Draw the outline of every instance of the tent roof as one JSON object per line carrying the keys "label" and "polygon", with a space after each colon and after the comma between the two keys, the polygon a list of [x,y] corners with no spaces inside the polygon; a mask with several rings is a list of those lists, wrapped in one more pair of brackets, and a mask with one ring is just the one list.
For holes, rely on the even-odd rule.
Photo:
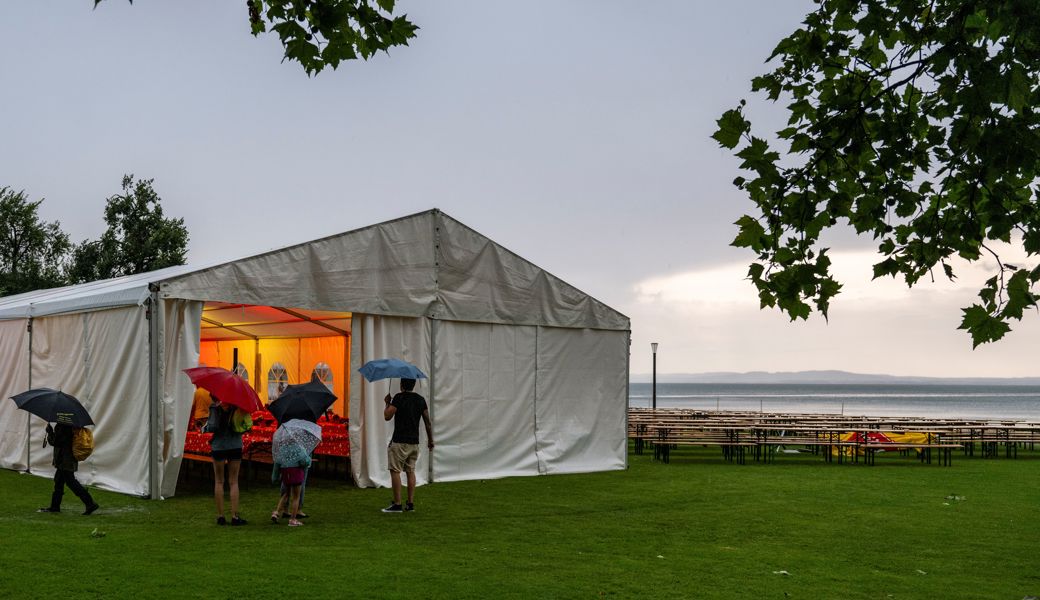
{"label": "tent roof", "polygon": [[156,288],[162,297],[242,305],[292,307],[343,314],[351,312],[397,316],[426,316],[447,320],[621,330],[630,329],[630,319],[434,208],[418,214],[228,262],[205,265],[186,265],[140,274],[0,298],[0,320],[142,304]]}

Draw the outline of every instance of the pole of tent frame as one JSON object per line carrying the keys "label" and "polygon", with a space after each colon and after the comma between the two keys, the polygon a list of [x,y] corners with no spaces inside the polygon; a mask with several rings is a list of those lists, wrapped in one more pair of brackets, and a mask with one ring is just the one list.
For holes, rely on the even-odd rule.
{"label": "pole of tent frame", "polygon": [[[28,389],[32,389],[32,373],[33,351],[33,318],[29,317],[27,321],[28,345]],[[31,433],[32,429],[31,424],[31,420],[32,414],[27,411],[26,420],[26,473],[31,473],[31,444],[32,446]]]}

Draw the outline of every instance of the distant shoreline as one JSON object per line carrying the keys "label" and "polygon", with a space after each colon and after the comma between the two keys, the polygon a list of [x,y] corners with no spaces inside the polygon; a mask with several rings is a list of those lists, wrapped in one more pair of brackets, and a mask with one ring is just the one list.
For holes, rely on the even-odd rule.
{"label": "distant shoreline", "polygon": [[[676,373],[657,373],[657,384],[677,384],[692,383],[715,384],[787,384],[810,385],[818,384],[829,385],[972,385],[995,386],[1040,386],[1040,377],[993,378],[989,377],[941,377],[897,376],[882,374],[865,374],[834,370],[813,370],[793,372],[768,372],[762,371],[740,372]],[[629,379],[630,383],[652,383],[652,374],[641,373],[632,373]]]}
{"label": "distant shoreline", "polygon": [[734,383],[694,382],[675,383],[658,381],[655,395],[652,384],[645,382],[632,382],[629,387],[629,407],[648,407],[656,396],[656,406],[703,410],[841,414],[886,417],[906,416],[932,418],[1012,419],[1040,423],[1040,384],[1031,385],[1017,380],[998,385],[988,380],[971,379],[968,383],[932,380],[927,383],[894,380],[844,383],[822,382],[796,383],[789,380],[781,383],[766,383],[759,381]]}

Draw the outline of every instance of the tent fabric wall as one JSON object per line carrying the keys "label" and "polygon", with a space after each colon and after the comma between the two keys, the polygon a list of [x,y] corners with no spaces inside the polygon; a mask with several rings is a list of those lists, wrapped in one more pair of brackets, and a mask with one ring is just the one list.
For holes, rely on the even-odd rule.
{"label": "tent fabric wall", "polygon": [[435,298],[436,280],[432,220],[414,216],[400,219],[213,267],[165,281],[161,285],[162,297],[286,307],[298,307],[316,310],[342,310],[346,301],[352,311],[386,315],[422,316]]}
{"label": "tent fabric wall", "polygon": [[0,321],[0,357],[3,357],[5,368],[0,370],[0,467],[19,470],[25,470],[27,463],[27,450],[31,451],[27,445],[30,414],[21,410],[8,397],[29,389],[28,319],[18,319],[6,321]]}
{"label": "tent fabric wall", "polygon": [[[34,319],[32,338],[32,386],[62,389],[81,401],[94,420],[95,451],[87,460],[80,463],[79,478],[82,483],[136,495],[148,495],[149,469],[149,371],[147,318],[144,306],[122,308]],[[32,452],[32,471],[47,476],[53,476],[50,452],[42,453]],[[45,425],[41,419],[33,419],[31,440],[42,440]]]}
{"label": "tent fabric wall", "polygon": [[[355,385],[350,385],[350,421],[351,469],[356,484],[361,487],[390,486],[387,458],[387,446],[393,433],[393,423],[383,419],[384,398],[388,391],[388,385],[393,384],[392,393],[398,393],[397,380],[367,382],[356,371],[367,361],[379,358],[394,357],[413,363],[426,373],[430,374],[430,321],[426,319],[387,317],[355,313],[352,321],[351,373],[356,374]],[[417,482],[424,483],[428,480],[429,453],[422,447],[416,468]],[[428,402],[435,402],[427,392],[427,381],[422,380],[415,390],[425,396]],[[420,433],[421,445],[425,444],[425,433]]]}
{"label": "tent fabric wall", "polygon": [[194,393],[194,386],[183,372],[184,368],[197,365],[199,360],[199,336],[203,303],[194,301],[169,300],[162,303],[163,322],[160,329],[163,333],[162,356],[159,381],[163,382],[161,393],[163,444],[161,455],[162,467],[160,484],[162,497],[172,497],[175,493]]}
{"label": "tent fabric wall", "polygon": [[269,372],[275,363],[280,363],[286,370],[287,384],[296,384],[301,383],[301,374],[302,362],[300,352],[300,339],[261,339],[259,343],[261,356],[260,387],[256,390],[262,402],[266,404],[277,398],[278,392],[276,388],[273,394],[269,387]]}
{"label": "tent fabric wall", "polygon": [[438,212],[436,216],[438,259],[438,297],[441,305],[430,315],[445,320],[583,328],[629,330],[628,318],[452,218]]}
{"label": "tent fabric wall", "polygon": [[[33,388],[47,387],[64,391],[79,399],[96,423],[99,419],[92,406],[92,399],[85,396],[89,386],[84,369],[85,355],[83,343],[84,312],[63,316],[54,316],[34,319],[32,334],[31,379]],[[30,463],[30,471],[50,477],[54,471],[51,463],[52,456],[49,446],[41,452],[36,451],[44,437],[45,423],[40,419],[30,419],[30,437],[34,445]],[[80,465],[80,483],[86,483],[93,479],[89,460]],[[142,422],[141,426],[146,428],[146,423]]]}
{"label": "tent fabric wall", "polygon": [[434,342],[435,404],[434,434],[437,445],[433,454],[435,481],[443,481],[539,474],[535,443],[535,396],[536,328],[529,327],[435,321],[433,325]]}
{"label": "tent fabric wall", "polygon": [[[231,371],[235,349],[238,349],[238,363],[245,367],[248,377],[248,382],[252,385],[256,380],[257,372],[256,365],[257,341],[250,339],[245,340],[230,340],[201,342],[200,349],[199,365],[224,368]],[[266,373],[262,373],[260,379],[261,384],[266,383]]]}
{"label": "tent fabric wall", "polygon": [[345,310],[374,315],[435,318],[441,320],[601,329],[628,331],[630,319],[436,209],[422,213],[246,259],[167,278],[160,283],[161,297],[326,310]]}
{"label": "tent fabric wall", "polygon": [[627,438],[626,427],[627,395],[628,333],[617,331],[560,329],[543,327],[538,330],[537,410],[536,432],[540,470],[544,473],[589,472],[624,468]]}
{"label": "tent fabric wall", "polygon": [[347,404],[347,387],[346,383],[350,376],[350,372],[344,372],[349,366],[349,349],[346,336],[331,336],[329,337],[303,338],[299,339],[300,353],[300,363],[297,382],[304,383],[310,380],[315,369],[320,363],[325,363],[329,368],[332,375],[332,391],[337,397],[337,401],[332,405],[332,410],[338,414],[345,415],[344,408]]}

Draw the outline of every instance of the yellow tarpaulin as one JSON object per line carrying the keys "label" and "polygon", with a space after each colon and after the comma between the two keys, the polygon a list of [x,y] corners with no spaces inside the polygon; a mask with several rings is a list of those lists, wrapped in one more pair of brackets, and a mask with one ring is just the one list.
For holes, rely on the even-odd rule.
{"label": "yellow tarpaulin", "polygon": [[[890,432],[871,431],[865,432],[846,432],[840,436],[840,442],[854,442],[876,444],[926,444],[930,442],[930,434],[918,432]],[[831,452],[836,455],[842,453],[847,456],[851,456],[854,448],[848,447],[835,447]],[[863,450],[859,448],[859,454],[863,455]],[[922,449],[916,449],[919,453]]]}

